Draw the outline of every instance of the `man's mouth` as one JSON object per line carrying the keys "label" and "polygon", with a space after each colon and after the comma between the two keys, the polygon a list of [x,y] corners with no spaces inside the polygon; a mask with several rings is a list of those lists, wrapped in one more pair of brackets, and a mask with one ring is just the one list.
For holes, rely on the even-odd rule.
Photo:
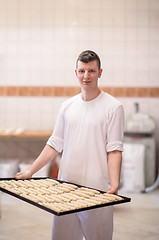
{"label": "man's mouth", "polygon": [[84,82],[82,83],[87,85],[91,83],[91,81],[82,81]]}

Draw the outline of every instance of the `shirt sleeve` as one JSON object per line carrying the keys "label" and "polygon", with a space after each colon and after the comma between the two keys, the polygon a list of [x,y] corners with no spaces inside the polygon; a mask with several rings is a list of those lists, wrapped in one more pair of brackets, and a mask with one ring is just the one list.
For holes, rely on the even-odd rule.
{"label": "shirt sleeve", "polygon": [[53,133],[48,140],[46,144],[54,148],[56,151],[61,152],[62,152],[63,148],[63,144],[64,142],[63,138],[64,134],[64,126],[63,111],[62,106],[61,108],[58,115],[55,126]]}
{"label": "shirt sleeve", "polygon": [[109,152],[117,150],[119,151],[123,151],[123,142],[124,124],[124,112],[122,104],[115,109],[111,115],[110,119],[108,121],[107,134],[106,151]]}

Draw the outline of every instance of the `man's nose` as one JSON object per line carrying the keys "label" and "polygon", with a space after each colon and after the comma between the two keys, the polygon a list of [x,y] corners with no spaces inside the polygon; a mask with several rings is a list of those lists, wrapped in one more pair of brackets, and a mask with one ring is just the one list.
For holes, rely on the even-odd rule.
{"label": "man's nose", "polygon": [[84,76],[84,78],[89,78],[89,72],[87,71],[85,71]]}

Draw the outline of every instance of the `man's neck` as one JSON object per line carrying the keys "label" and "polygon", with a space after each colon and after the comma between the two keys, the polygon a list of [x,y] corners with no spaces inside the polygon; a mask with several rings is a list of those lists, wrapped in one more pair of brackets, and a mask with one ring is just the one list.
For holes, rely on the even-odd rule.
{"label": "man's neck", "polygon": [[85,90],[82,89],[81,91],[82,93],[82,99],[85,101],[90,101],[94,99],[100,94],[101,91],[98,87],[95,91],[87,90],[89,91]]}

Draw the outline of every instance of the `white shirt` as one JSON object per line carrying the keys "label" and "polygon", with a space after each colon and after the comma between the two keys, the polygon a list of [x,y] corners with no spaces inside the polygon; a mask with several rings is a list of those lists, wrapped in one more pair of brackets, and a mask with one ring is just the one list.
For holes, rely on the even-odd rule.
{"label": "white shirt", "polygon": [[122,104],[117,99],[102,91],[96,98],[90,101],[83,101],[80,94],[77,95],[64,102],[61,107],[52,136],[48,140],[47,144],[54,148],[59,152],[63,151],[59,171],[59,179],[86,186],[96,188],[102,190],[107,190],[109,185],[109,180],[107,164],[107,152],[114,151],[114,150],[123,151],[124,115]]}

